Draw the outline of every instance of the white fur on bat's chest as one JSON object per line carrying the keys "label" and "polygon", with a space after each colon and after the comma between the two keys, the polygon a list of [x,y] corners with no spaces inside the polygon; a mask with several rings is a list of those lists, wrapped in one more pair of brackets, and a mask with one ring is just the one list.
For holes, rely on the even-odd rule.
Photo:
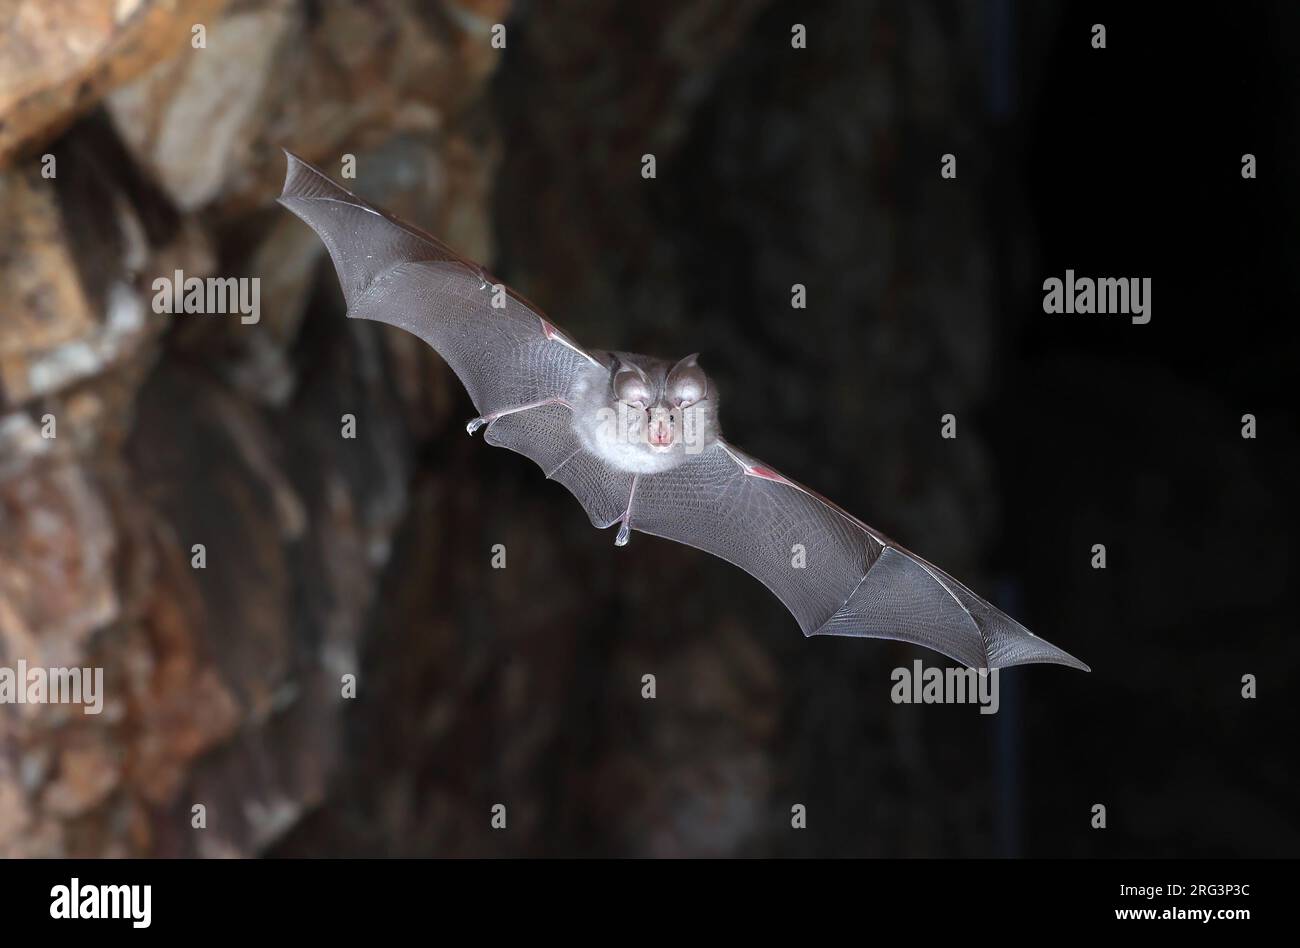
{"label": "white fur on bat's chest", "polygon": [[612,437],[602,424],[590,427],[582,426],[587,430],[579,430],[579,436],[588,450],[600,457],[614,468],[631,473],[644,474],[659,473],[676,467],[685,460],[684,454],[675,447],[668,451],[656,452],[649,445]]}

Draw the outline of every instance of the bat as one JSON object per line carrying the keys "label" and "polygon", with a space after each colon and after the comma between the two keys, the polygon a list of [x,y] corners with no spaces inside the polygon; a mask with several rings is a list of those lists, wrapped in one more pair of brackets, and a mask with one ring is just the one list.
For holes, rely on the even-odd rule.
{"label": "bat", "polygon": [[462,382],[479,414],[466,425],[470,435],[482,428],[487,442],[525,455],[576,497],[597,529],[618,525],[615,544],[623,547],[633,530],[700,548],[738,566],[763,583],[790,610],[805,636],[826,634],[900,640],[932,649],[971,668],[990,669],[1029,663],[1056,663],[1088,671],[1087,665],[1032,633],[956,580],[823,497],[727,442],[719,425],[719,391],[693,354],[676,362],[627,352],[584,349],[537,308],[434,237],[357,198],[287,150],[288,169],[279,202],[311,227],[328,248],[351,317],[392,324],[416,335],[438,352]]}

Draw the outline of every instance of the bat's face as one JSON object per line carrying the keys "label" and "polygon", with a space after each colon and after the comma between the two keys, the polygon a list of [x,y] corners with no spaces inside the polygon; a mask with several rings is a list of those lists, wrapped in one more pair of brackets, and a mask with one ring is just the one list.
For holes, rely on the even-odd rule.
{"label": "bat's face", "polygon": [[632,356],[621,355],[611,372],[610,393],[628,435],[655,453],[669,453],[676,447],[685,448],[698,441],[700,424],[709,413],[702,410],[701,404],[708,401],[711,387],[708,377],[698,365],[696,355],[691,355],[671,366],[664,361]]}
{"label": "bat's face", "polygon": [[600,392],[590,391],[583,399],[582,417],[589,435],[588,444],[621,469],[645,473],[663,470],[710,446],[717,437],[716,416],[717,392],[694,354],[676,363],[628,353],[613,354],[606,384]]}

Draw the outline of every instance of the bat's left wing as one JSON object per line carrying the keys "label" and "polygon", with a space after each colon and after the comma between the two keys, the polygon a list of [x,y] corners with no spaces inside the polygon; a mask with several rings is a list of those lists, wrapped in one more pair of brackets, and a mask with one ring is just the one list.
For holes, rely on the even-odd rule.
{"label": "bat's left wing", "polygon": [[1086,670],[1088,666],[1032,633],[943,571],[898,545],[826,499],[722,441],[669,471],[638,477],[629,515],[631,528],[700,548],[739,566],[764,583],[794,615],[805,635],[829,634],[903,640],[932,649],[974,668],[993,668],[1047,661]]}

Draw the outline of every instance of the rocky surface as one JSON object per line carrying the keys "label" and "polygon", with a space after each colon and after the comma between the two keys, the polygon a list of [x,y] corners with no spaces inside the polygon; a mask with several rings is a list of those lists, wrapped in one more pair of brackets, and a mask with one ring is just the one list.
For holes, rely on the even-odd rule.
{"label": "rocky surface", "polygon": [[162,58],[169,56],[190,36],[191,26],[216,17],[227,0],[58,0],[16,0],[5,5],[0,40],[0,163],[11,161],[20,151],[40,145],[100,102],[106,92],[125,83]]}
{"label": "rocky surface", "polygon": [[[282,177],[281,145],[336,164],[352,153],[384,202],[486,258],[493,131],[474,110],[500,57],[485,40],[503,4],[139,3],[18,5],[0,60],[0,146],[14,158],[0,181],[6,213],[0,244],[5,303],[0,339],[0,650],[7,664],[103,667],[107,700],[97,717],[56,705],[0,708],[0,855],[252,854],[263,851],[325,798],[342,738],[341,675],[350,671],[394,535],[406,511],[417,442],[443,426],[451,390],[436,358],[410,340],[346,325],[319,274],[319,242],[271,204]],[[244,275],[262,278],[264,321],[155,313],[153,279],[180,270],[187,276]],[[319,295],[324,331],[300,331],[312,295]],[[356,441],[338,437],[344,412],[361,417]],[[207,830],[192,829],[198,804],[206,807]],[[205,569],[194,569],[195,544],[204,547]]]}

